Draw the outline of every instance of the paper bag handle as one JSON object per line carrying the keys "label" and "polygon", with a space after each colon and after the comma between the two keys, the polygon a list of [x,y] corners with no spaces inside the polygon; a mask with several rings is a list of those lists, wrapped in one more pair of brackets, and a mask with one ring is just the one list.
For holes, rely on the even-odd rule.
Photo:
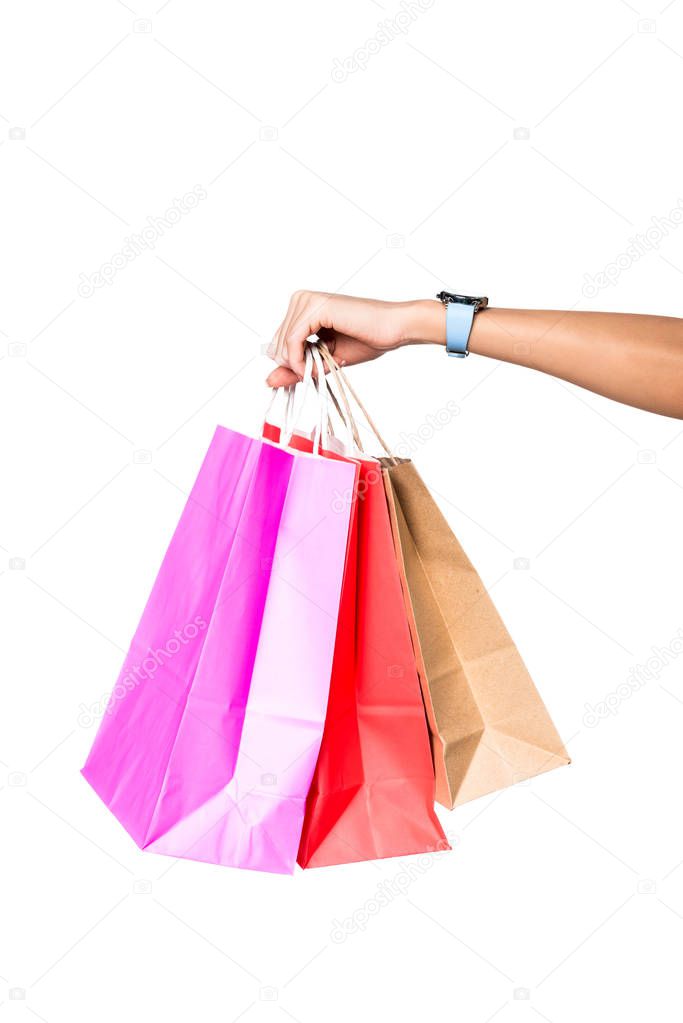
{"label": "paper bag handle", "polygon": [[319,342],[318,346],[323,359],[336,382],[344,401],[352,427],[354,438],[358,447],[362,451],[357,425],[351,411],[347,393],[351,395],[373,433],[393,464],[397,464],[397,460],[390,450],[361,400],[340,366],[334,360],[325,342]]}
{"label": "paper bag handle", "polygon": [[[355,446],[360,453],[364,452],[363,446],[358,427],[353,415],[346,391],[338,371],[339,367],[332,357],[327,346],[324,342],[320,342],[318,346],[321,356],[329,371],[326,381],[336,409],[350,436]],[[330,380],[334,380],[339,392],[344,409],[344,414],[329,383]]]}

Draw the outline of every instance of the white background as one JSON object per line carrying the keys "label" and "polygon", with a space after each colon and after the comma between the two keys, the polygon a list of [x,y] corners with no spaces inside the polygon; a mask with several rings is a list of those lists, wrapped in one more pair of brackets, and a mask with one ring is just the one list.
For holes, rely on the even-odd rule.
{"label": "white background", "polygon": [[[673,659],[593,728],[584,717],[682,629],[683,424],[623,407],[541,375],[480,359],[446,360],[441,351],[406,350],[352,374],[387,437],[397,444],[453,399],[460,414],[413,453],[416,462],[491,590],[571,751],[574,765],[441,816],[456,848],[410,874],[403,860],[314,870],[286,878],[172,861],[139,852],[77,773],[95,734],[87,709],[109,691],[216,421],[246,432],[258,431],[266,398],[263,351],[296,287],[399,299],[430,296],[443,287],[491,295],[492,305],[602,309],[682,315],[683,227],[620,273],[617,283],[586,299],[583,280],[617,259],[635,236],[682,202],[680,104],[683,81],[683,2],[620,0],[437,2],[413,14],[398,37],[382,46],[366,43],[402,9],[388,0],[211,2],[122,0],[5,1],[0,47],[0,158],[3,241],[0,327],[2,699],[0,722],[1,905],[0,1020],[296,1021],[440,1018],[487,1022],[681,1018],[679,967],[683,949],[682,658]],[[77,289],[145,226],[198,184],[207,197],[89,298]],[[342,944],[331,939],[335,920],[356,919],[383,880],[406,889]],[[334,81],[335,60],[366,65]]]}

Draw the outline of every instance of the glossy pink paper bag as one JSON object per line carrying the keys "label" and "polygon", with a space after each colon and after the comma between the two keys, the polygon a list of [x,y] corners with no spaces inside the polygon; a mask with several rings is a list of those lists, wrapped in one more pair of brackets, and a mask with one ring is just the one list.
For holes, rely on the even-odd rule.
{"label": "glossy pink paper bag", "polygon": [[353,490],[355,469],[352,465],[294,452],[218,427],[167,552],[82,774],[142,849],[219,864],[292,873],[301,834],[305,802],[319,750],[326,711],[349,522],[349,505],[337,497]]}

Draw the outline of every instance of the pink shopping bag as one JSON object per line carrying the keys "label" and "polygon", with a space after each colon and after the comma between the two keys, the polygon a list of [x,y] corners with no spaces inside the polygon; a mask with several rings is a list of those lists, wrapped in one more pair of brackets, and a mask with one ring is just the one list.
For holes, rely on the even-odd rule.
{"label": "pink shopping bag", "polygon": [[219,864],[288,873],[293,871],[302,828],[305,803],[319,750],[326,711],[349,524],[349,508],[334,498],[355,485],[353,465],[298,453],[218,427],[167,552],[82,774],[142,849]]}

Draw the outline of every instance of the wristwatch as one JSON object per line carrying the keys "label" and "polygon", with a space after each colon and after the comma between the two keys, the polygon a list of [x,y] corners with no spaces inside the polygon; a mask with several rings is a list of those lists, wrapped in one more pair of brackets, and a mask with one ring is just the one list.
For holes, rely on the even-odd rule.
{"label": "wristwatch", "polygon": [[449,356],[464,358],[469,354],[468,347],[469,339],[475,313],[484,308],[488,305],[488,298],[468,296],[441,291],[436,296],[446,307],[446,349]]}

